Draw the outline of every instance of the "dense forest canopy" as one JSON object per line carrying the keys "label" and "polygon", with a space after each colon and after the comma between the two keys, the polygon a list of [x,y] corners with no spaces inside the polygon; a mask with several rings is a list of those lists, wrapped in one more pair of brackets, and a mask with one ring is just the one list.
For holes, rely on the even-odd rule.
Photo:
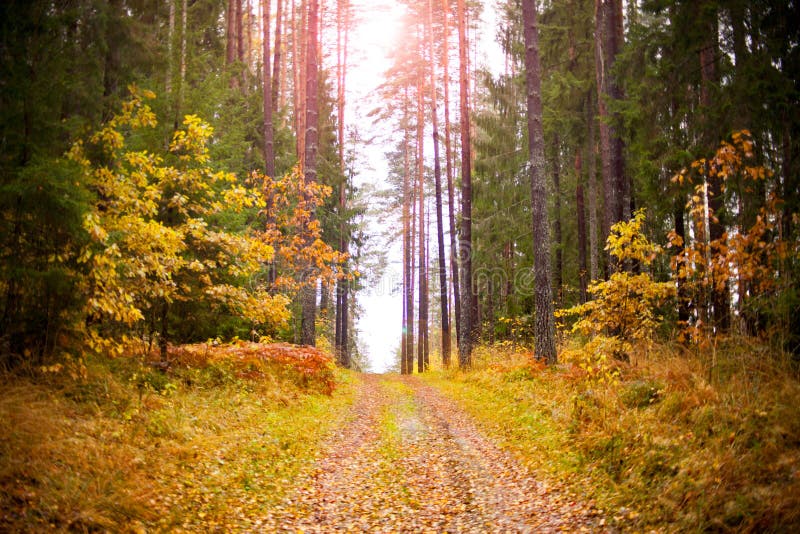
{"label": "dense forest canopy", "polygon": [[[402,40],[376,93],[382,101],[372,117],[393,132],[384,142],[389,170],[382,196],[394,217],[403,254],[401,371],[426,370],[432,357],[448,366],[454,351],[465,368],[476,344],[506,340],[530,345],[549,363],[557,360],[554,338],[571,327],[612,340],[609,354],[626,359],[636,339],[663,335],[696,344],[720,335],[764,336],[781,350],[800,351],[798,268],[800,10],[794,2],[570,0],[566,2],[405,0],[399,4]],[[337,0],[5,1],[0,8],[0,137],[0,226],[0,347],[5,365],[40,364],[88,349],[125,352],[134,339],[152,349],[215,338],[273,339],[331,346],[344,366],[359,358],[355,336],[359,264],[369,230],[360,223],[371,202],[352,183],[361,139],[344,122],[352,28],[369,23],[369,4]],[[502,49],[503,65],[482,66],[475,47],[489,31]],[[629,320],[649,328],[630,332]]]}

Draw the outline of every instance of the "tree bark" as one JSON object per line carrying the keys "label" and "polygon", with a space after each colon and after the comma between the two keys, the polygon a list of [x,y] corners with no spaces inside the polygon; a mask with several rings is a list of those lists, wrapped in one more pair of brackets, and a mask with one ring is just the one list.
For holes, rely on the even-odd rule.
{"label": "tree bark", "polygon": [[237,43],[236,32],[236,8],[237,0],[228,0],[226,14],[226,66],[229,66],[235,62],[237,53],[236,50]]}
{"label": "tree bark", "polygon": [[442,0],[443,16],[443,52],[442,56],[445,135],[445,151],[448,197],[448,205],[450,244],[450,254],[451,282],[453,294],[453,315],[455,324],[456,340],[459,340],[461,308],[457,248],[457,232],[455,220],[455,204],[453,168],[453,154],[451,142],[450,101],[449,95],[450,91],[449,74],[449,14],[450,10],[448,0]]}
{"label": "tree bark", "polygon": [[263,118],[264,140],[263,152],[265,163],[265,174],[271,178],[275,179],[274,135],[273,122],[273,112],[272,71],[270,61],[270,16],[271,4],[270,0],[263,0],[263,34],[262,38],[263,48],[263,82],[262,87],[263,109]]}
{"label": "tree bark", "polygon": [[535,280],[535,345],[536,357],[544,361],[549,365],[557,362],[553,310],[552,285],[550,267],[550,241],[546,200],[544,144],[542,117],[541,90],[541,77],[536,9],[534,0],[522,0],[524,29],[527,100],[527,125],[529,137],[529,154],[530,158]]}
{"label": "tree bark", "polygon": [[564,268],[563,259],[563,241],[562,236],[561,203],[560,172],[561,168],[560,147],[560,140],[557,133],[554,137],[553,157],[554,221],[555,261],[554,284],[556,303],[557,307],[561,307],[563,299],[563,272]]}
{"label": "tree bark", "polygon": [[187,45],[187,0],[182,0],[181,25],[181,43],[179,65],[179,75],[177,96],[175,102],[175,107],[174,130],[177,130],[181,122],[182,105],[185,91]]}
{"label": "tree bark", "polygon": [[168,22],[167,54],[168,58],[165,85],[165,92],[171,96],[172,90],[172,81],[174,61],[173,47],[174,43],[175,23],[175,0],[168,0],[169,17]]}
{"label": "tree bark", "polygon": [[579,278],[579,289],[580,303],[584,303],[588,300],[587,287],[588,287],[587,256],[586,252],[587,246],[584,194],[582,179],[582,163],[580,151],[577,151],[575,159],[575,170],[577,183],[576,188],[576,199],[578,242]]}
{"label": "tree bark", "polygon": [[[713,118],[711,111],[714,105],[713,92],[714,88],[719,82],[717,63],[718,47],[718,13],[713,3],[704,0],[699,7],[699,15],[705,41],[700,45],[699,56],[701,76],[700,101],[703,117],[703,148],[711,154],[715,149],[717,143],[716,134],[716,122]],[[723,184],[719,174],[708,178],[708,204],[714,215],[709,224],[709,238],[711,242],[721,240],[725,231],[725,208]],[[726,284],[726,288],[718,289],[714,286],[711,290],[711,300],[714,323],[717,328],[726,331],[730,325],[730,301]]]}
{"label": "tree bark", "polygon": [[243,17],[242,0],[235,0],[236,30],[236,38],[237,42],[236,44],[237,58],[240,63],[244,63],[245,59],[243,21]]}
{"label": "tree bark", "polygon": [[[239,0],[228,0],[226,14],[226,67],[230,68],[237,61],[238,55],[238,40],[237,32],[238,28],[237,13],[237,6],[239,6]],[[240,79],[229,70],[230,79],[229,86],[231,89],[238,87]]]}
{"label": "tree bark", "polygon": [[413,286],[412,244],[413,223],[411,215],[413,200],[413,194],[411,185],[410,156],[409,107],[408,86],[404,90],[403,111],[404,145],[403,204],[403,223],[404,227],[403,238],[404,261],[403,266],[404,304],[403,347],[402,351],[401,370],[402,374],[413,374],[414,337]]}
{"label": "tree bark", "polygon": [[[272,92],[272,97],[273,115],[280,109],[278,106],[280,97],[281,77],[282,45],[282,29],[283,7],[284,0],[277,0],[276,8],[275,29],[274,52],[272,84],[271,90]],[[269,0],[265,1],[269,4]]]}
{"label": "tree bark", "polygon": [[433,0],[428,0],[427,22],[429,37],[431,110],[433,134],[435,201],[437,221],[438,262],[440,289],[441,325],[441,350],[442,362],[445,367],[449,367],[451,346],[449,312],[449,298],[447,288],[444,233],[443,228],[444,224],[443,220],[441,172],[439,153],[439,139],[436,84],[435,71],[435,50],[432,18]]}
{"label": "tree bark", "polygon": [[[347,207],[347,182],[345,165],[344,148],[345,143],[344,136],[345,87],[347,64],[347,53],[349,21],[349,0],[338,0],[337,5],[337,93],[338,135],[338,152],[340,169],[344,178],[341,185],[339,194],[340,238],[339,244],[341,252],[348,253],[349,238],[347,231],[346,211]],[[336,349],[337,355],[342,366],[349,367],[350,360],[347,342],[348,308],[348,280],[340,279],[337,285],[337,292],[339,299],[337,303],[337,327],[336,338],[338,342]]]}
{"label": "tree bark", "polygon": [[[630,194],[629,182],[625,179],[624,172],[623,143],[612,120],[613,118],[608,108],[609,102],[619,99],[622,94],[618,81],[613,75],[613,68],[616,58],[622,47],[622,9],[621,0],[595,0],[595,58],[597,82],[601,153],[605,205],[603,224],[603,237],[608,236],[611,226],[615,223],[629,218]],[[613,256],[606,255],[607,265],[609,273],[618,268]]]}
{"label": "tree bark", "polygon": [[[410,285],[411,305],[409,309],[409,323],[412,329],[414,328],[414,296],[416,293],[415,277],[416,269],[416,249],[417,215],[416,190],[416,185],[413,181],[411,187],[412,188],[410,201],[411,203],[411,223],[410,246],[410,268],[409,275]],[[409,374],[413,374],[415,349],[413,333],[410,342],[408,357]],[[410,166],[407,172],[409,175],[409,181],[412,180]],[[419,331],[416,336],[420,336]]]}
{"label": "tree bark", "polygon": [[[317,60],[317,28],[318,0],[309,0],[306,58],[305,137],[304,177],[306,184],[317,182],[317,174],[316,163],[318,147],[318,108],[317,95],[318,83]],[[302,300],[301,343],[308,345],[315,345],[316,293],[316,279],[305,281]],[[310,218],[314,219],[316,215],[312,214]]]}
{"label": "tree bark", "polygon": [[[417,69],[417,164],[419,229],[418,235],[419,281],[419,309],[418,314],[417,369],[419,373],[426,371],[424,357],[428,334],[427,313],[428,304],[427,285],[427,261],[425,243],[426,228],[424,184],[424,104],[423,93],[424,89],[423,70],[420,62]],[[423,43],[422,30],[418,32],[418,48],[421,57],[422,55]]]}
{"label": "tree bark", "polygon": [[461,329],[459,343],[459,363],[461,368],[469,368],[471,364],[471,355],[474,343],[475,328],[474,303],[475,299],[472,276],[472,200],[470,124],[468,94],[467,57],[468,45],[466,37],[466,13],[465,0],[458,0],[457,7],[459,51],[459,82],[460,104],[462,193],[461,206],[461,230],[459,252],[461,267]]}
{"label": "tree bark", "polygon": [[587,180],[588,184],[588,228],[589,236],[588,240],[589,254],[589,280],[596,280],[599,278],[598,239],[597,202],[598,195],[596,177],[596,150],[594,109],[591,91],[587,95],[587,113],[588,133],[587,150],[588,172]]}

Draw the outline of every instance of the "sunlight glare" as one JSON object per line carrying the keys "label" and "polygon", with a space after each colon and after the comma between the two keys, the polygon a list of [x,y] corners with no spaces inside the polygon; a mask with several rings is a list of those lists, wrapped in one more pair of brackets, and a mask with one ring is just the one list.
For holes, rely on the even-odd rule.
{"label": "sunlight glare", "polygon": [[396,2],[388,0],[379,1],[371,0],[353,2],[358,21],[350,38],[349,46],[353,54],[351,65],[355,69],[362,71],[374,79],[381,78],[390,65],[389,55],[396,46],[404,9]]}

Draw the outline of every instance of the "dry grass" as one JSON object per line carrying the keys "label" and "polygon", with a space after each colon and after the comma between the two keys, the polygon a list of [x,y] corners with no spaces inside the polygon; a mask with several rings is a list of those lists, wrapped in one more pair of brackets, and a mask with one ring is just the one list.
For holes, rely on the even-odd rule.
{"label": "dry grass", "polygon": [[166,374],[138,365],[134,360],[89,360],[87,378],[77,381],[62,375],[26,377],[4,375],[0,389],[0,531],[35,532],[51,528],[58,530],[131,532],[182,529],[246,528],[265,506],[276,501],[290,486],[297,473],[310,464],[327,432],[343,417],[352,396],[351,374],[338,373],[339,389],[330,396],[292,380],[292,373],[268,373],[269,367],[260,368],[257,377],[242,376],[237,366],[212,362],[201,368],[178,367]]}
{"label": "dry grass", "polygon": [[608,512],[611,521],[636,529],[738,531],[796,531],[800,529],[800,381],[788,357],[776,355],[750,339],[730,339],[718,344],[715,354],[689,352],[679,346],[640,347],[630,364],[614,363],[617,378],[609,380],[567,363],[547,370],[530,365],[530,355],[483,347],[478,351],[475,369],[467,374],[455,371],[432,376],[431,380],[459,401],[528,465],[558,484],[566,484],[584,499],[593,499]]}

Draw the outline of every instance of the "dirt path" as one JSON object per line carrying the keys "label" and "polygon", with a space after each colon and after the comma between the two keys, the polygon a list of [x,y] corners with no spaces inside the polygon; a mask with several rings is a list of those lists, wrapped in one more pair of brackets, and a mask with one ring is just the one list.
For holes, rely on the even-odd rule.
{"label": "dirt path", "polygon": [[599,519],[562,496],[549,492],[510,456],[481,434],[466,415],[435,390],[412,377],[365,375],[350,424],[333,436],[322,458],[281,505],[254,526],[268,530],[292,532],[542,532],[602,530]]}

